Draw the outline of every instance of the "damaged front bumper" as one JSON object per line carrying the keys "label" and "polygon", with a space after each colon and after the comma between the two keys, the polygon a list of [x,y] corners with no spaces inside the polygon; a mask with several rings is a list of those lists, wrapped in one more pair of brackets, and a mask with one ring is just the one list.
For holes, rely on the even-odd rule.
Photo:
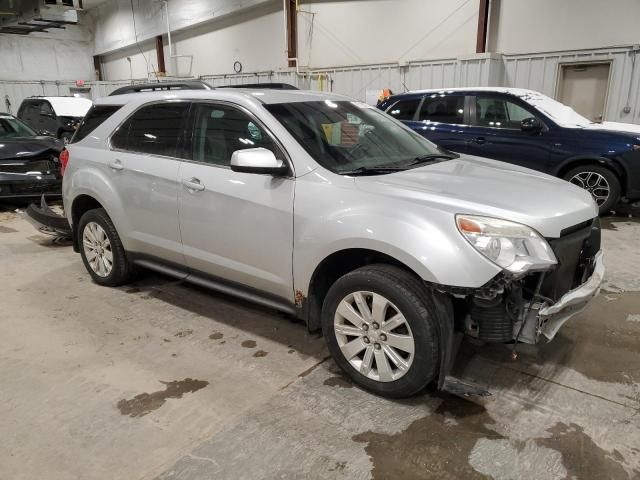
{"label": "damaged front bumper", "polygon": [[66,217],[57,213],[47,205],[44,194],[39,206],[34,203],[28,206],[26,210],[22,212],[22,216],[38,230],[42,233],[53,236],[70,238],[72,234],[71,228]]}
{"label": "damaged front bumper", "polygon": [[62,182],[60,176],[53,173],[33,173],[33,174],[6,172],[0,171],[0,199],[10,199],[30,197],[38,197],[43,194],[54,196],[61,196],[61,186]]}
{"label": "damaged front bumper", "polygon": [[563,295],[556,303],[549,305],[544,304],[538,312],[539,332],[544,335],[547,339],[552,340],[560,328],[572,317],[581,312],[594,297],[599,293],[604,277],[605,270],[602,251],[596,253],[594,270],[591,275],[585,283]]}

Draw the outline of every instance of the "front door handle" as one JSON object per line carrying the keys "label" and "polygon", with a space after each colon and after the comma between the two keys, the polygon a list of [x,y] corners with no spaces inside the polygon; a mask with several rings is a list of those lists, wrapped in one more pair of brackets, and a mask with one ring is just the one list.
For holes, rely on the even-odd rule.
{"label": "front door handle", "polygon": [[108,163],[109,168],[110,168],[115,171],[120,171],[124,169],[124,167],[121,161],[122,160],[117,159],[116,160]]}
{"label": "front door handle", "polygon": [[189,190],[194,191],[201,191],[205,190],[205,185],[201,183],[199,179],[194,177],[189,180],[182,180],[182,184]]}
{"label": "front door handle", "polygon": [[473,140],[473,141],[478,144],[482,144],[486,143],[486,138],[482,137],[478,137]]}

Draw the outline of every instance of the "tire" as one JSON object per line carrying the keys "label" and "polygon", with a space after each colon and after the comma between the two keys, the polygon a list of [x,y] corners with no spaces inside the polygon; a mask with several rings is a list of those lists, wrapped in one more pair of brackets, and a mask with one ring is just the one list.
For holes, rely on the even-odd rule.
{"label": "tire", "polygon": [[[410,273],[396,266],[379,264],[359,268],[339,278],[328,291],[322,307],[322,328],[330,353],[337,364],[357,385],[378,395],[393,398],[409,397],[422,390],[435,378],[439,364],[439,347],[436,326],[436,309],[431,295],[422,282]],[[367,330],[355,326],[363,317],[356,301],[364,301],[369,312],[374,312],[374,317],[369,319]],[[388,301],[386,308],[376,308],[377,316],[372,307],[374,298],[378,306]],[[396,359],[400,358],[404,364],[402,370],[391,358],[395,355]],[[413,338],[413,353],[410,353],[410,344],[406,335]],[[385,361],[391,368],[391,378],[388,369],[384,368]],[[407,322],[400,325],[398,314]],[[355,356],[350,354],[363,347]],[[362,295],[357,300],[357,291]],[[347,318],[356,319],[352,323]]]}
{"label": "tire", "polygon": [[[122,285],[130,281],[135,273],[134,266],[128,261],[124,248],[117,232],[111,220],[104,209],[100,208],[87,211],[82,216],[78,225],[78,243],[83,262],[94,282],[100,285],[114,287]],[[101,262],[99,257],[105,258],[109,263]],[[96,256],[90,257],[93,252]],[[111,267],[107,268],[110,262]]]}
{"label": "tire", "polygon": [[[602,166],[589,164],[574,168],[567,172],[563,178],[568,181],[590,192],[599,205],[599,211],[600,215],[606,214],[617,205],[621,195],[621,184],[619,179],[616,174],[607,168]],[[597,197],[602,196],[604,189],[598,187],[601,186],[608,188],[608,196],[604,199]]]}

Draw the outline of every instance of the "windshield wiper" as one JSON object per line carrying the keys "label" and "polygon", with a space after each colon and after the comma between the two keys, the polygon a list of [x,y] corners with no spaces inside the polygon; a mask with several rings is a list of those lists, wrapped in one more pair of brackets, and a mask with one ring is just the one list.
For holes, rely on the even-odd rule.
{"label": "windshield wiper", "polygon": [[441,153],[437,153],[435,154],[429,154],[417,157],[412,162],[407,165],[409,166],[413,166],[428,163],[435,163],[439,161],[443,161],[455,159],[461,157],[457,154],[451,153],[447,154]]}
{"label": "windshield wiper", "polygon": [[342,175],[358,175],[379,174],[392,173],[400,171],[403,171],[407,169],[405,166],[364,166],[352,170],[344,171],[337,172]]}

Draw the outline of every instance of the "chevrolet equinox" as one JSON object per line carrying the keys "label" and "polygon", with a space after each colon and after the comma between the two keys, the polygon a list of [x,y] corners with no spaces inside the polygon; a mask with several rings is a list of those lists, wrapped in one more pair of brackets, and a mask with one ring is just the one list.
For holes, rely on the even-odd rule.
{"label": "chevrolet equinox", "polygon": [[510,164],[450,152],[435,145],[390,116],[370,106],[338,95],[297,91],[218,89],[214,90],[141,93],[109,97],[95,103],[62,156],[64,208],[73,232],[74,245],[95,283],[115,287],[130,280],[137,267],[144,267],[304,318],[309,330],[322,330],[333,359],[360,387],[390,397],[410,396],[432,382],[444,389],[460,338],[466,335],[487,343],[536,343],[552,339],[564,322],[580,310],[598,293],[603,274],[598,207],[588,192],[555,177]]}

